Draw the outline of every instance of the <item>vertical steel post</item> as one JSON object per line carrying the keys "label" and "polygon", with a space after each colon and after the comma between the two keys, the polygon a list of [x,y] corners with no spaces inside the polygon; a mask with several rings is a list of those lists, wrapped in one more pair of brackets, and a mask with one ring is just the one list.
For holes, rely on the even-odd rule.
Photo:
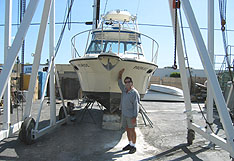
{"label": "vertical steel post", "polygon": [[[178,22],[177,25],[177,51],[178,55],[179,67],[181,75],[181,81],[183,90],[185,106],[186,110],[187,120],[187,125],[189,130],[192,120],[191,110],[192,110],[191,104],[190,93],[188,83],[188,79],[186,70],[185,65],[184,51],[183,49],[181,37],[180,26]],[[173,0],[168,0],[170,8],[171,18],[174,29],[175,28],[175,13],[173,7]],[[172,31],[176,32],[174,30]]]}
{"label": "vertical steel post", "polygon": [[[9,49],[11,45],[11,32],[12,14],[12,0],[5,0],[5,29],[4,34],[5,32],[4,38],[5,36],[4,45],[4,66],[7,62],[7,57],[9,53]],[[4,130],[8,130],[10,125],[10,110],[11,106],[10,97],[10,79],[8,79],[7,82],[6,89],[5,87],[4,100],[4,107],[3,124],[3,128]]]}
{"label": "vertical steel post", "polygon": [[50,19],[49,20],[50,24],[49,33],[49,44],[50,62],[52,63],[52,67],[50,73],[50,125],[52,126],[56,124],[56,106],[55,89],[55,65],[53,60],[52,60],[54,56],[55,52],[55,42],[54,44],[55,36],[55,0],[52,0],[50,15]]}
{"label": "vertical steel post", "polygon": [[[214,66],[214,1],[212,0],[208,0],[208,52],[210,56],[211,62]],[[212,125],[213,121],[213,98],[211,88],[210,82],[211,81],[207,80],[207,120],[210,125]],[[207,126],[207,132],[210,133],[212,132],[209,126]],[[213,68],[214,70],[214,67]]]}

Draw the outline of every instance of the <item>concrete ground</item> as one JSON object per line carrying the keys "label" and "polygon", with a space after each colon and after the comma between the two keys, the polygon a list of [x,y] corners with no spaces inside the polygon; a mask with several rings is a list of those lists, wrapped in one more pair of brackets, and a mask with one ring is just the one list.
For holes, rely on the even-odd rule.
{"label": "concrete ground", "polygon": [[[136,129],[137,133],[137,152],[134,154],[129,154],[120,150],[129,143],[128,142],[126,135],[123,131],[117,131],[105,130],[101,128],[102,118],[103,113],[96,104],[91,112],[96,124],[93,121],[88,113],[85,114],[84,119],[80,121],[81,116],[83,111],[81,107],[75,110],[75,114],[76,122],[69,121],[67,124],[57,128],[50,133],[40,138],[32,145],[26,145],[17,139],[18,133],[11,137],[0,142],[0,160],[45,161],[88,161],[131,160],[158,160],[162,161],[173,160],[204,160],[221,161],[230,160],[228,153],[218,147],[210,149],[209,142],[197,134],[193,144],[194,145],[188,146],[186,138],[187,134],[186,123],[186,117],[184,113],[184,103],[160,102],[141,102],[148,113],[147,114],[154,124],[153,128],[143,125],[143,121],[141,115],[139,115],[138,120],[139,125]],[[45,104],[42,112],[40,128],[49,125],[49,106]],[[198,108],[197,104],[193,104],[193,108],[196,112],[194,118],[200,125],[204,125],[204,121]],[[220,126],[218,118],[216,114],[215,126],[215,130],[220,136],[225,137],[223,133],[222,126]],[[35,119],[39,105],[39,101],[36,101],[33,106],[33,111],[32,115]],[[16,113],[14,108],[14,113],[11,117],[17,118]],[[57,114],[61,105],[57,103]],[[17,121],[14,118],[12,122]]]}

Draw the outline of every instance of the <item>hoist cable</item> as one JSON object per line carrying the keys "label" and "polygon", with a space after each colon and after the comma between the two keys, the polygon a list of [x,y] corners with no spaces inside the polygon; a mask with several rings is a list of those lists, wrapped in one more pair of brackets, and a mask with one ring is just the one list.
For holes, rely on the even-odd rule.
{"label": "hoist cable", "polygon": [[224,49],[225,53],[225,57],[228,68],[229,75],[231,80],[232,84],[234,83],[233,81],[233,77],[231,69],[231,66],[229,60],[228,47],[227,43],[228,45],[228,38],[226,21],[226,11],[227,1],[225,0],[219,0],[219,8],[220,12],[221,28],[223,40]]}
{"label": "hoist cable", "polygon": [[189,72],[191,86],[190,89],[190,94],[192,90],[192,85],[193,83],[191,71],[189,63],[187,50],[185,38],[184,30],[182,18],[181,10],[179,10],[180,21],[181,27],[181,31],[183,42],[184,51],[185,55],[185,59],[187,63],[188,72]]}
{"label": "hoist cable", "polygon": [[65,21],[61,30],[61,32],[57,43],[55,49],[55,57],[53,58],[55,58],[57,54],[62,41],[63,35],[66,27],[66,23],[67,24],[69,20],[69,16],[71,12],[72,7],[74,0],[71,0],[70,6],[69,6],[67,14],[65,17],[66,17],[65,20]]}
{"label": "hoist cable", "polygon": [[138,14],[140,4],[140,0],[138,0],[136,12],[136,17]]}
{"label": "hoist cable", "polygon": [[[71,28],[71,11],[70,11],[68,19],[68,23],[67,21],[68,25],[68,30],[72,29]],[[68,0],[67,3],[67,8],[69,8],[71,1]]]}
{"label": "hoist cable", "polygon": [[108,0],[106,0],[104,9],[103,14],[104,16],[106,11]]}

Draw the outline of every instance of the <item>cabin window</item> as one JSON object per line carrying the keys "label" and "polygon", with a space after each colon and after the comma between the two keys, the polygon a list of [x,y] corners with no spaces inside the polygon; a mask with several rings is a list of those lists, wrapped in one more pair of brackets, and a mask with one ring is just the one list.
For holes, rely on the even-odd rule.
{"label": "cabin window", "polygon": [[120,42],[120,46],[118,43],[119,42],[107,42],[106,45],[105,52],[108,53],[118,53],[118,47],[119,49],[119,53],[124,53],[124,43]]}
{"label": "cabin window", "polygon": [[[94,53],[92,54],[99,53],[102,51],[102,46],[100,41],[92,41],[88,49],[87,54],[91,54]],[[103,45],[104,47],[104,44]]]}
{"label": "cabin window", "polygon": [[92,41],[88,49],[87,54],[100,54],[103,48],[103,52],[106,53],[118,53],[118,47],[119,49],[119,53],[130,54],[138,54],[142,55],[142,50],[140,44],[136,45],[138,44],[131,42],[120,42],[120,44],[119,45],[118,41],[103,41],[103,46],[101,41]]}
{"label": "cabin window", "polygon": [[138,54],[136,53],[142,54],[142,50],[139,44],[138,45],[135,43],[126,43],[126,47],[125,54]]}

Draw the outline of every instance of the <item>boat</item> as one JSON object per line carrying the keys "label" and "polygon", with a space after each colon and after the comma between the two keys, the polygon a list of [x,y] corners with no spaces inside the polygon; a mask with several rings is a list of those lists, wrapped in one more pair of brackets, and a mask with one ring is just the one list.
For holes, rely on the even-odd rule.
{"label": "boat", "polygon": [[[158,67],[156,64],[158,49],[158,43],[152,38],[139,32],[136,16],[131,15],[128,11],[116,10],[108,12],[102,16],[101,20],[98,24],[97,28],[81,32],[72,37],[72,59],[68,62],[72,65],[78,76],[83,94],[87,97],[98,102],[102,105],[109,111],[113,113],[118,110],[120,102],[121,92],[118,86],[118,74],[120,70],[124,68],[123,79],[127,76],[133,77],[134,86],[138,91],[142,99],[147,91],[147,89],[150,79],[154,72]],[[142,36],[146,39],[150,40],[150,52],[151,59],[150,61],[146,60],[145,54],[143,49],[142,40]],[[82,56],[80,55],[79,48],[78,36],[80,36],[85,33],[87,33],[87,37],[86,46]]]}
{"label": "boat", "polygon": [[153,84],[151,84],[150,88],[149,88],[144,96],[141,100],[144,101],[157,101],[174,102],[184,102],[184,100],[183,91],[180,89],[175,87],[163,85]]}
{"label": "boat", "polygon": [[183,90],[180,89],[172,86],[163,85],[155,84],[151,84],[149,89],[156,92],[159,92],[167,94],[179,96],[183,96]]}

